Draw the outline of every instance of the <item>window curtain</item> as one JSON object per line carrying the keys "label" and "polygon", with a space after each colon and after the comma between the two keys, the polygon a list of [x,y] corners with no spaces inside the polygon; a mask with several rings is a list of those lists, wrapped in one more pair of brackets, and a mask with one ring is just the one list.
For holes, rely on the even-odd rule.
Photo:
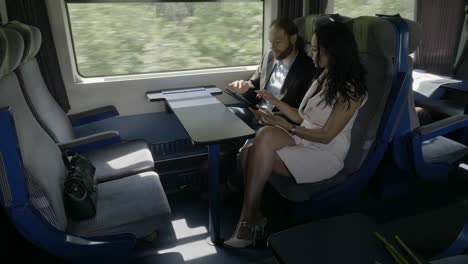
{"label": "window curtain", "polygon": [[308,0],[310,1],[309,10],[309,14],[324,14],[326,10],[328,4],[328,0]]}
{"label": "window curtain", "polygon": [[48,88],[55,99],[65,112],[70,111],[70,105],[62,77],[59,65],[55,46],[47,13],[47,10],[45,0],[6,0],[7,6],[8,17],[10,21],[17,20],[23,23],[38,27],[42,34],[42,45],[40,50],[36,57],[41,73]]}
{"label": "window curtain", "polygon": [[468,79],[468,5],[466,6],[465,7],[465,14],[463,28],[460,39],[459,44],[457,55],[454,65],[454,76],[459,79]]}
{"label": "window curtain", "polygon": [[422,29],[421,42],[416,54],[415,67],[433,73],[448,75],[453,75],[453,66],[458,46],[459,38],[463,24],[465,0],[453,0],[449,1],[443,0],[417,0],[417,20],[421,25]]}
{"label": "window curtain", "polygon": [[292,19],[303,16],[303,1],[301,0],[280,0],[278,6],[279,10],[279,14],[278,12],[279,17],[288,17]]}

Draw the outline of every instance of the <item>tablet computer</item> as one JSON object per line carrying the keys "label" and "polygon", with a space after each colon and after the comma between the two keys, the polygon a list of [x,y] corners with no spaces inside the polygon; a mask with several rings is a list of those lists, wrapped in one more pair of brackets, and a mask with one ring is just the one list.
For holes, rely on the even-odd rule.
{"label": "tablet computer", "polygon": [[225,88],[224,90],[225,92],[241,102],[243,104],[250,108],[255,109],[253,110],[258,110],[258,108],[256,102],[249,101],[249,100],[244,97],[244,96],[229,88]]}

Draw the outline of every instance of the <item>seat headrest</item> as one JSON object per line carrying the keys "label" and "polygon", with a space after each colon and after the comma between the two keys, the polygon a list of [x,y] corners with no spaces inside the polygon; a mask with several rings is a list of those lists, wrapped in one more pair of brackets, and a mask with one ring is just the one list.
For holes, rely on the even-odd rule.
{"label": "seat headrest", "polygon": [[294,23],[297,25],[299,34],[306,42],[306,43],[310,43],[313,34],[317,28],[333,21],[342,22],[349,20],[350,18],[336,14],[312,14],[305,16],[294,19]]}
{"label": "seat headrest", "polygon": [[405,19],[404,19],[408,25],[409,29],[409,40],[408,49],[409,54],[410,54],[416,51],[416,50],[419,46],[421,40],[422,30],[421,25],[417,22]]}
{"label": "seat headrest", "polygon": [[395,36],[392,23],[382,18],[370,16],[362,16],[357,18],[349,20],[345,22],[353,33],[355,39],[360,53],[368,53],[376,56],[393,57],[394,55],[394,48]]}
{"label": "seat headrest", "polygon": [[16,31],[6,28],[0,28],[0,80],[4,77],[15,70],[19,65],[23,56],[24,48],[24,43],[23,39],[20,34]]}
{"label": "seat headrest", "polygon": [[24,53],[21,64],[34,58],[39,51],[41,46],[42,40],[42,36],[40,30],[36,27],[27,25],[22,23],[18,21],[12,21],[6,25],[7,28],[14,29],[20,33],[24,40],[24,47],[25,45]]}
{"label": "seat headrest", "polygon": [[[353,33],[357,43],[359,52],[372,54],[377,56],[394,57],[394,50],[395,32],[392,23],[383,18],[370,16],[362,16],[357,18],[349,20],[345,22],[350,28]],[[421,32],[420,26],[416,22],[405,19],[409,27],[409,48],[408,52],[411,53],[415,51],[419,44]]]}
{"label": "seat headrest", "polygon": [[418,47],[421,39],[421,35],[422,31],[420,24],[414,21],[403,18],[400,18],[405,21],[408,26],[409,35],[408,52],[410,54],[414,52]]}

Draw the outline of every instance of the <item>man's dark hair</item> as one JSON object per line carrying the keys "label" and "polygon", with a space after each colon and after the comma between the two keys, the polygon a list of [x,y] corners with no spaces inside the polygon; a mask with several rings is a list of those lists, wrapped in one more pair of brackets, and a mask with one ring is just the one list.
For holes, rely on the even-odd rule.
{"label": "man's dark hair", "polygon": [[297,35],[297,39],[295,45],[296,49],[299,51],[304,51],[305,47],[305,43],[303,38],[298,34],[298,29],[296,25],[290,18],[286,17],[279,17],[270,24],[270,28],[281,29],[283,29],[289,36],[296,35]]}

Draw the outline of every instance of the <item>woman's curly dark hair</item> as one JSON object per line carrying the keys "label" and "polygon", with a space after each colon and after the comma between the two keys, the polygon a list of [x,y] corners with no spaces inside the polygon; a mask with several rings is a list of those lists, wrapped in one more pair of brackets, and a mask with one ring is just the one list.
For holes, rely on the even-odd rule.
{"label": "woman's curly dark hair", "polygon": [[339,95],[349,109],[351,100],[357,100],[363,97],[367,92],[367,88],[365,84],[365,79],[366,71],[360,61],[356,42],[352,33],[345,24],[338,22],[331,22],[320,27],[315,31],[318,47],[317,58],[320,58],[320,48],[323,48],[327,54],[329,59],[328,64],[328,71],[322,80],[320,80],[319,88],[322,88],[323,82],[327,82],[326,89],[324,92],[324,97],[322,101],[327,105],[334,105]]}

